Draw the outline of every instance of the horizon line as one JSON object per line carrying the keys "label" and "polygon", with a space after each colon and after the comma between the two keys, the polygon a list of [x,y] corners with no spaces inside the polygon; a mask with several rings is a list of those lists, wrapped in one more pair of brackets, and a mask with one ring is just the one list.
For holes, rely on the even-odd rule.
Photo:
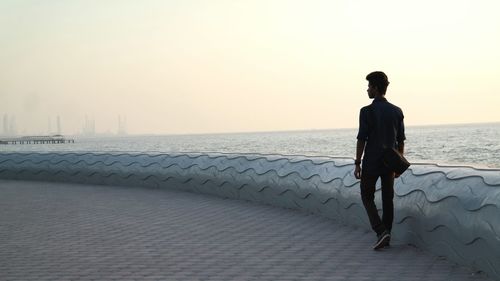
{"label": "horizon line", "polygon": [[[126,137],[149,136],[185,136],[208,135],[220,135],[243,134],[273,133],[281,133],[304,132],[334,131],[335,130],[354,130],[358,127],[339,127],[337,128],[322,128],[300,129],[276,130],[247,131],[221,132],[203,132],[195,133],[197,132],[188,133],[190,132],[178,133],[133,133],[121,134],[105,132],[101,133],[95,133],[94,135],[74,134],[62,134],[68,136],[75,136],[88,138],[97,137]],[[414,125],[406,125],[405,128],[439,127],[444,126],[466,126],[477,125],[500,124],[500,121],[494,121],[492,122],[480,122],[458,123],[436,124]]]}

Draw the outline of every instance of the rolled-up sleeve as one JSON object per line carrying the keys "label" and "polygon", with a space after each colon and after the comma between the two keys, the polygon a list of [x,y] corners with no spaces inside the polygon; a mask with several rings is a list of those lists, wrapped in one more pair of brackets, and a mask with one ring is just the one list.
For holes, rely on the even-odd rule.
{"label": "rolled-up sleeve", "polygon": [[402,112],[401,113],[401,117],[398,128],[397,133],[397,140],[399,144],[405,140],[406,140],[405,131],[404,120],[404,116]]}
{"label": "rolled-up sleeve", "polygon": [[366,109],[365,111],[363,107],[360,111],[359,118],[359,128],[358,132],[357,139],[360,140],[366,141],[368,138],[368,122],[366,113]]}

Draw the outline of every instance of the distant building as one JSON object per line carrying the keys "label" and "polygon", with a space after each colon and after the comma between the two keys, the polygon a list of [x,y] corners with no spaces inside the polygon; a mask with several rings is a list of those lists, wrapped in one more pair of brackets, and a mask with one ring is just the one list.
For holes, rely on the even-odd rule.
{"label": "distant building", "polygon": [[119,114],[118,119],[118,127],[117,134],[120,135],[125,135],[127,134],[126,123],[127,122],[126,117],[122,118]]}
{"label": "distant building", "polygon": [[93,119],[89,119],[86,115],[85,117],[85,121],[84,125],[82,129],[82,133],[83,135],[94,136],[95,134],[95,120]]}
{"label": "distant building", "polygon": [[3,135],[8,135],[9,133],[9,119],[7,114],[4,114],[3,119]]}
{"label": "distant building", "polygon": [[51,120],[52,122],[50,115],[48,118],[48,129],[47,134],[50,135],[52,134],[52,127]]}
{"label": "distant building", "polygon": [[57,130],[57,135],[61,135],[61,125],[60,116],[58,115],[56,120]]}
{"label": "distant building", "polygon": [[16,117],[14,116],[12,116],[9,121],[8,132],[9,135],[15,135],[17,134]]}

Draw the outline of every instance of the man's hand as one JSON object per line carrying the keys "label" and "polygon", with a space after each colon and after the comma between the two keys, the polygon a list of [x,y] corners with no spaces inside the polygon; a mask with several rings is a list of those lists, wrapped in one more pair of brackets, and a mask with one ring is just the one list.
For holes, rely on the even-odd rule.
{"label": "man's hand", "polygon": [[356,165],[354,173],[354,175],[356,179],[360,179],[361,177],[361,165],[360,167],[362,157],[364,150],[366,142],[362,140],[357,140],[356,149],[355,165]]}
{"label": "man's hand", "polygon": [[355,166],[354,175],[356,179],[360,179],[361,177],[361,169],[360,165],[357,165]]}

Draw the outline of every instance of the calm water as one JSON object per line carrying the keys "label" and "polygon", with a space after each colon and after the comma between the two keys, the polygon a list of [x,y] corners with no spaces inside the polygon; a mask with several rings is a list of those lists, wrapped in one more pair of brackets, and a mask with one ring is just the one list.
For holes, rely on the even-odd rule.
{"label": "calm water", "polygon": [[[89,138],[75,137],[75,144],[0,145],[0,151],[32,151],[37,152],[60,151],[81,151],[102,152],[106,151],[135,152],[212,152],[253,153],[322,156],[337,156],[354,157],[357,129],[340,129],[336,130],[281,132],[251,133],[199,135],[155,136],[138,136],[95,138]],[[414,127],[407,127],[406,155],[411,162],[418,162],[500,168],[500,123],[490,124]]]}

